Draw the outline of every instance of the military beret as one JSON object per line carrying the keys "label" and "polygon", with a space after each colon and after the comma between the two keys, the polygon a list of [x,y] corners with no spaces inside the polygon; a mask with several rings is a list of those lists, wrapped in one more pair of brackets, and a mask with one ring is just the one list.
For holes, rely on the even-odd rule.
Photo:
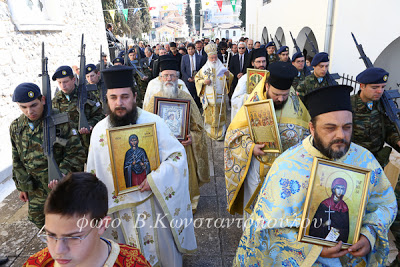
{"label": "military beret", "polygon": [[102,57],[106,57],[107,56],[103,51],[101,54]]}
{"label": "military beret", "polygon": [[174,70],[179,71],[179,66],[178,62],[175,58],[174,56],[170,55],[162,55],[164,56],[160,56],[159,61],[160,68],[160,72],[164,71],[165,70]]}
{"label": "military beret", "polygon": [[316,66],[321,62],[329,62],[329,57],[328,53],[323,52],[319,52],[321,53],[316,54],[313,59],[311,63],[311,66]]}
{"label": "military beret", "polygon": [[298,58],[300,57],[304,57],[304,55],[300,52],[296,52],[292,57],[292,61],[294,61]]}
{"label": "military beret", "polygon": [[122,57],[118,57],[114,59],[112,63],[115,64],[115,63],[119,63],[124,64],[124,59]]}
{"label": "military beret", "polygon": [[133,67],[123,66],[117,65],[119,66],[113,66],[104,70],[101,71],[103,75],[104,82],[107,89],[133,87]]}
{"label": "military beret", "polygon": [[85,73],[87,74],[91,72],[96,70],[97,69],[95,65],[93,64],[89,64],[85,66],[85,71],[86,71]]}
{"label": "military beret", "polygon": [[290,89],[294,79],[298,74],[297,70],[291,63],[278,61],[273,63],[268,66],[268,70],[270,74],[268,81],[270,85],[271,85],[275,88],[281,90],[286,90]]}
{"label": "military beret", "polygon": [[368,68],[359,74],[357,75],[356,79],[359,83],[368,84],[377,84],[386,83],[388,79],[389,75],[389,73],[383,69],[381,68],[371,67],[373,68]]}
{"label": "military beret", "polygon": [[171,42],[169,43],[170,47],[177,47],[177,46],[175,42]]}
{"label": "military beret", "polygon": [[266,47],[263,43],[260,47],[260,49],[266,49]]}
{"label": "military beret", "polygon": [[277,52],[277,54],[279,54],[283,52],[287,52],[286,51],[288,52],[289,50],[288,46],[282,46],[282,48],[281,46]]}
{"label": "military beret", "polygon": [[345,110],[352,111],[352,108],[350,98],[350,92],[354,89],[350,86],[342,85],[335,85],[317,89],[309,93],[304,97],[306,106],[312,119],[318,115],[335,111]]}
{"label": "military beret", "polygon": [[136,53],[136,52],[135,48],[131,48],[128,50],[128,54],[132,53]]}
{"label": "military beret", "polygon": [[268,42],[266,46],[266,48],[270,47],[271,46],[275,46],[275,44],[272,40],[271,42]]}
{"label": "military beret", "polygon": [[71,68],[72,67],[66,66],[60,66],[53,75],[52,78],[53,82],[54,81],[58,78],[62,78],[66,77],[73,76],[73,72]]}
{"label": "military beret", "polygon": [[123,58],[125,54],[125,51],[123,50],[119,52],[118,57]]}
{"label": "military beret", "polygon": [[41,96],[40,88],[35,84],[31,83],[22,83],[16,87],[13,94],[12,99],[13,102],[24,103],[30,102],[34,100],[38,97]]}

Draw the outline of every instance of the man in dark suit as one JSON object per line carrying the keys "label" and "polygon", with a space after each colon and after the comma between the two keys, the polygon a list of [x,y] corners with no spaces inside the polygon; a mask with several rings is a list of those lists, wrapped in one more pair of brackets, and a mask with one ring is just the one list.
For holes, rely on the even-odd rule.
{"label": "man in dark suit", "polygon": [[227,47],[227,43],[223,41],[221,41],[218,46],[218,54],[217,52],[218,57],[223,64],[225,65],[227,63],[228,57]]}
{"label": "man in dark suit", "polygon": [[203,42],[199,40],[195,42],[196,52],[195,50],[196,54],[197,54],[201,56],[205,56],[207,59],[207,55],[204,50]]}
{"label": "man in dark suit", "polygon": [[198,55],[195,51],[195,46],[193,43],[189,43],[187,47],[188,54],[183,56],[181,63],[181,69],[182,79],[185,83],[189,91],[196,103],[200,110],[201,106],[202,108],[201,103],[196,91],[194,77],[198,70],[199,71],[206,62],[207,58],[203,56]]}
{"label": "man in dark suit", "polygon": [[177,60],[179,65],[177,66],[181,66],[182,55],[178,52],[177,45],[175,42],[170,42],[169,45],[170,46],[170,50],[169,54],[173,56]]}
{"label": "man in dark suit", "polygon": [[154,61],[159,58],[157,57],[159,56],[155,55],[150,47],[146,47],[144,51],[146,57],[144,61],[145,64],[144,65],[148,67],[148,68],[152,73],[154,66]]}
{"label": "man in dark suit", "polygon": [[153,66],[153,76],[154,78],[159,76],[160,69],[159,62],[160,64],[159,59],[160,57],[167,54],[167,52],[165,48],[161,47],[160,47],[159,51],[159,55],[157,59],[155,61],[154,59]]}
{"label": "man in dark suit", "polygon": [[229,65],[229,69],[230,71],[234,76],[233,82],[232,82],[229,94],[229,99],[230,99],[233,93],[239,79],[246,73],[248,57],[249,53],[246,53],[246,45],[243,41],[238,44],[238,54],[237,54],[230,59]]}

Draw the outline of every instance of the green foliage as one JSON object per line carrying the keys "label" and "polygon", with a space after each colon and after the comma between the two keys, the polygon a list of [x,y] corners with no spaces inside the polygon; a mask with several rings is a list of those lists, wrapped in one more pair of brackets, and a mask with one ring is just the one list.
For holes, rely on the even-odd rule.
{"label": "green foliage", "polygon": [[196,0],[195,5],[195,27],[196,31],[200,31],[200,14],[201,4],[201,0]]}
{"label": "green foliage", "polygon": [[[112,23],[114,27],[113,31],[114,35],[124,36],[124,34],[132,38],[137,38],[141,39],[142,33],[151,31],[151,21],[150,14],[148,9],[149,5],[147,0],[128,0],[123,2],[124,4],[124,8],[133,8],[128,10],[128,17],[127,22],[122,12],[116,11],[115,14],[114,21],[110,16],[109,12],[104,12],[105,27],[108,23]],[[116,4],[116,0],[102,0],[102,4],[103,10],[107,10],[118,9]],[[134,14],[134,9],[132,9],[138,7],[146,7],[139,10]]]}
{"label": "green foliage", "polygon": [[240,21],[241,19],[241,27],[246,28],[246,0],[242,0],[242,6],[239,16]]}
{"label": "green foliage", "polygon": [[190,0],[187,0],[187,6],[185,11],[185,15],[186,23],[187,24],[189,28],[189,32],[192,33],[193,31],[193,17],[192,10],[190,4]]}
{"label": "green foliage", "polygon": [[[113,26],[113,31],[114,35],[117,35],[122,36],[125,34],[129,35],[130,34],[130,30],[128,25],[123,14],[115,11],[115,15],[114,20],[110,16],[109,12],[103,12],[104,16],[105,24],[105,28],[108,23],[111,23]],[[116,0],[102,0],[102,4],[103,10],[108,10],[117,9]]]}

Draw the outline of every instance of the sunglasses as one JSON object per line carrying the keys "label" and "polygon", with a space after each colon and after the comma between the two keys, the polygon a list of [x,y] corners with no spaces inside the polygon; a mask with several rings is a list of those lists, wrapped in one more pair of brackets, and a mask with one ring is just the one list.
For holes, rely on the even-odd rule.
{"label": "sunglasses", "polygon": [[238,49],[245,49],[245,47],[238,47]]}

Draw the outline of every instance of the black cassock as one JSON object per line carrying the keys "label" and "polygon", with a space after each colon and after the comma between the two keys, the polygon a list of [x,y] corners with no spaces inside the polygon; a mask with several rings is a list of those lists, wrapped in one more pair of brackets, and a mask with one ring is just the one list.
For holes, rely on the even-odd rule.
{"label": "black cassock", "polygon": [[[318,237],[325,239],[329,233],[328,226],[322,225],[329,219],[329,213],[330,215],[331,224],[330,227],[333,227],[339,230],[339,238],[335,241],[340,241],[348,243],[349,229],[349,213],[348,208],[346,203],[342,200],[334,203],[333,196],[329,198],[322,201],[317,210],[311,223],[309,232],[309,236]],[[327,211],[331,211],[330,213]]]}

